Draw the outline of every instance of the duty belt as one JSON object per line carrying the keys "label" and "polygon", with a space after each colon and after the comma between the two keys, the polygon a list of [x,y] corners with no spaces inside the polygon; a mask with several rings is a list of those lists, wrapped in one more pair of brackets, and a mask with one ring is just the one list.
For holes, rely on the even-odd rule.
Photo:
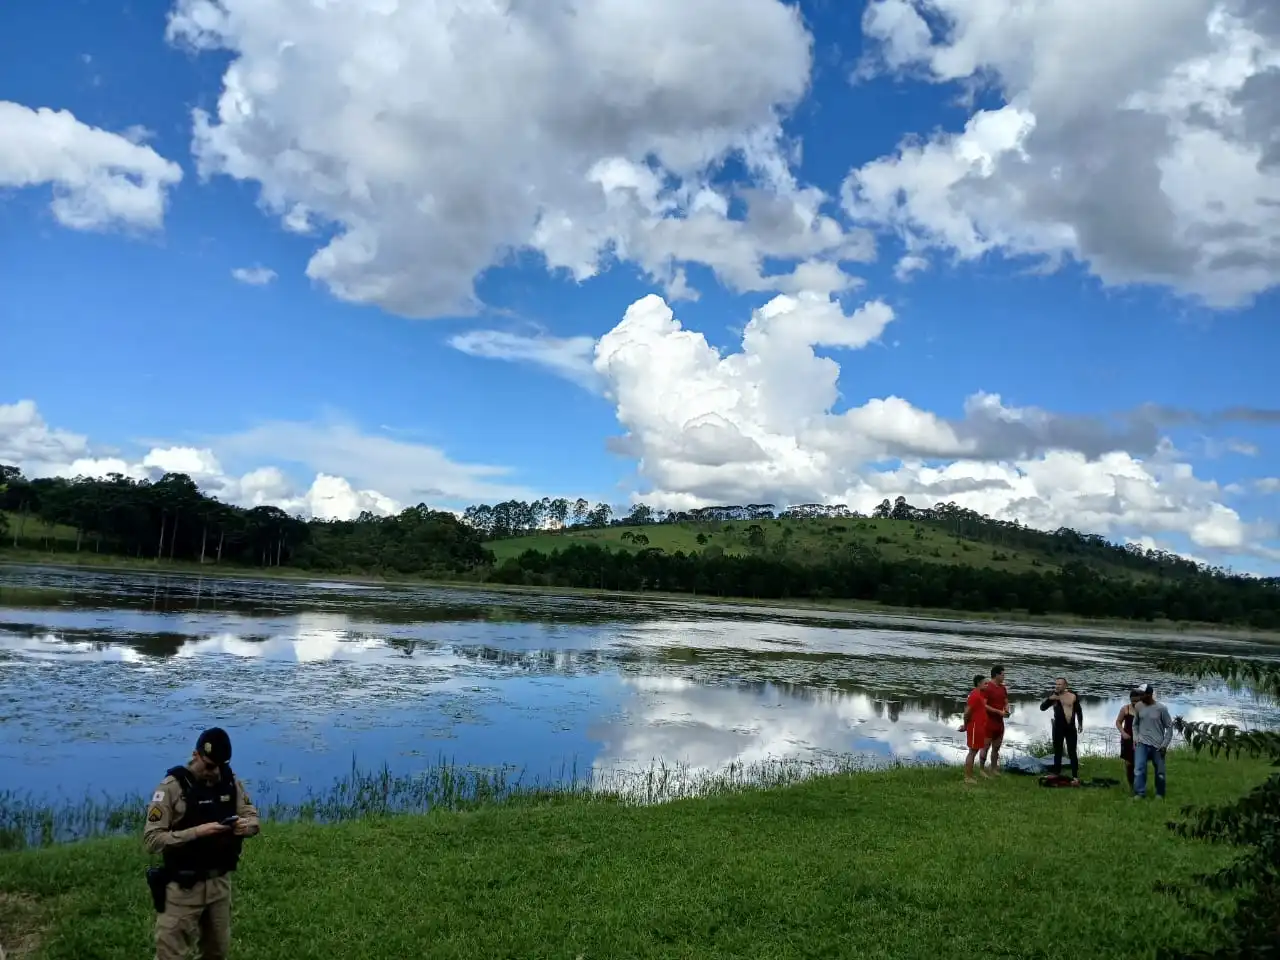
{"label": "duty belt", "polygon": [[177,883],[181,888],[186,889],[193,887],[196,883],[219,878],[225,875],[226,871],[220,870],[191,871],[183,870],[172,872],[171,877],[172,881]]}

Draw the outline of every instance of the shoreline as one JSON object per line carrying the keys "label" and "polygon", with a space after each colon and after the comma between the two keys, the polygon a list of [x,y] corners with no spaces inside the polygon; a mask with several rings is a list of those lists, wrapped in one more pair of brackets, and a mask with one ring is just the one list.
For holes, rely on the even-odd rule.
{"label": "shoreline", "polygon": [[[382,768],[354,768],[322,790],[310,786],[299,798],[283,800],[251,775],[242,778],[251,790],[264,823],[311,823],[334,827],[372,817],[437,815],[545,803],[607,804],[634,808],[786,789],[836,778],[914,771],[952,772],[958,779],[963,767],[961,756],[906,757],[852,752],[814,758],[770,757],[756,761],[733,760],[718,768],[695,768],[688,763],[654,758],[646,765],[603,769],[562,762],[558,775],[530,775],[528,767],[509,763],[490,764],[460,763],[443,755],[419,771],[394,773],[384,762]],[[147,793],[96,796],[87,789],[82,797],[65,794],[38,796],[0,789],[0,852],[107,839],[142,831]],[[1003,753],[1002,776],[1033,783],[1039,775],[1009,768],[1010,760],[1029,757],[1046,764],[1052,759],[1044,743],[1014,748]],[[1114,751],[1084,748],[1079,756],[1085,779],[1101,770],[1113,774],[1119,762]],[[1184,740],[1176,740],[1168,751],[1173,761],[1205,762]]]}
{"label": "shoreline", "polygon": [[[637,807],[787,788],[820,779],[908,769],[960,769],[959,764],[942,759],[880,758],[857,752],[816,759],[780,757],[751,762],[736,760],[716,769],[693,768],[689,764],[655,759],[642,768],[605,770],[562,763],[559,775],[529,775],[528,768],[513,764],[462,764],[442,756],[419,771],[394,773],[385,764],[377,769],[354,768],[322,791],[310,786],[299,799],[287,801],[265,791],[252,775],[245,777],[264,823],[310,822],[330,827],[378,816],[421,816],[546,803],[606,804]],[[28,849],[105,839],[142,831],[147,799],[146,792],[98,798],[87,790],[82,798],[65,795],[36,797],[0,790],[0,849]],[[25,842],[17,841],[17,833],[26,831]]]}
{"label": "shoreline", "polygon": [[[26,550],[1,550],[0,571],[8,565],[140,574],[158,574],[267,581],[317,582],[475,590],[518,596],[566,597],[716,604],[732,607],[857,614],[885,617],[981,624],[997,627],[1038,627],[1106,629],[1153,634],[1206,635],[1221,639],[1280,644],[1280,632],[1193,621],[1137,621],[1114,618],[1087,618],[1066,614],[1033,615],[1025,613],[996,616],[982,612],[933,608],[890,607],[873,601],[794,598],[766,599],[657,591],[614,591],[589,588],[496,584],[481,580],[404,577],[302,570],[295,568],[257,568],[95,555],[76,557]],[[0,608],[5,607],[4,588],[0,586]]]}
{"label": "shoreline", "polygon": [[[1091,760],[1086,775],[1121,779],[1119,788],[1054,790],[1039,788],[1035,778],[1009,775],[966,787],[957,768],[904,768],[812,777],[798,783],[642,806],[543,796],[499,806],[365,817],[337,824],[266,821],[262,835],[248,842],[234,883],[234,952],[263,960],[322,955],[337,960],[383,960],[420,955],[465,960],[498,956],[788,958],[822,955],[929,956],[984,952],[990,932],[972,921],[972,888],[955,880],[964,864],[982,863],[1006,881],[1001,947],[1017,956],[1041,953],[1046,917],[1067,939],[1064,946],[1091,956],[1152,956],[1151,928],[1173,945],[1211,947],[1216,930],[1176,901],[1124,880],[1139,861],[1168,881],[1187,881],[1232,859],[1233,850],[1175,835],[1165,823],[1184,804],[1224,803],[1248,791],[1269,769],[1266,762],[1187,756],[1170,769],[1170,807],[1129,801],[1118,759]],[[141,876],[148,859],[133,833],[0,854],[0,925],[7,950],[20,943],[45,960],[79,960],[90,953],[145,956],[154,916]],[[1045,854],[1055,848],[1074,851],[1065,861]]]}

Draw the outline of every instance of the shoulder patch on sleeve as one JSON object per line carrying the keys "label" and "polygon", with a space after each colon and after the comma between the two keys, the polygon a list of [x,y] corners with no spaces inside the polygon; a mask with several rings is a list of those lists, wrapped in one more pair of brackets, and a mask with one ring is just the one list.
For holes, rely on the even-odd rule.
{"label": "shoulder patch on sleeve", "polygon": [[162,802],[165,798],[165,794],[163,790],[156,790],[152,797],[152,803],[157,803]]}
{"label": "shoulder patch on sleeve", "polygon": [[157,806],[153,805],[148,809],[147,821],[152,823],[159,822],[162,818],[162,810]]}

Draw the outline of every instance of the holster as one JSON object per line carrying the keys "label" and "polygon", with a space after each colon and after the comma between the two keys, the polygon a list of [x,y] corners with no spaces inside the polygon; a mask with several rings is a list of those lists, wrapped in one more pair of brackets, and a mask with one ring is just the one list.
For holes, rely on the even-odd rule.
{"label": "holster", "polygon": [[155,912],[160,913],[165,912],[166,898],[166,889],[169,878],[166,870],[162,867],[149,867],[146,872],[146,881],[151,893]]}

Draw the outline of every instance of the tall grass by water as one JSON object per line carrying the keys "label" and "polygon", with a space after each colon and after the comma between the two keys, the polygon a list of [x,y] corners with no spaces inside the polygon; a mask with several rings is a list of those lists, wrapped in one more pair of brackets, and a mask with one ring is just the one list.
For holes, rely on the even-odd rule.
{"label": "tall grass by water", "polygon": [[[528,768],[512,765],[493,767],[461,765],[442,756],[420,772],[395,774],[385,765],[376,770],[361,770],[353,759],[352,770],[323,791],[308,790],[301,801],[282,800],[277,793],[262,793],[251,783],[246,784],[263,820],[335,823],[392,814],[571,801],[642,805],[791,785],[814,776],[854,772],[887,764],[861,755],[839,755],[815,759],[769,759],[757,762],[734,762],[714,771],[658,760],[640,768],[601,770],[568,762],[545,774],[531,775]],[[11,790],[0,791],[0,850],[44,846],[90,838],[140,832],[145,822],[146,795],[118,798],[89,795],[52,801]]]}

